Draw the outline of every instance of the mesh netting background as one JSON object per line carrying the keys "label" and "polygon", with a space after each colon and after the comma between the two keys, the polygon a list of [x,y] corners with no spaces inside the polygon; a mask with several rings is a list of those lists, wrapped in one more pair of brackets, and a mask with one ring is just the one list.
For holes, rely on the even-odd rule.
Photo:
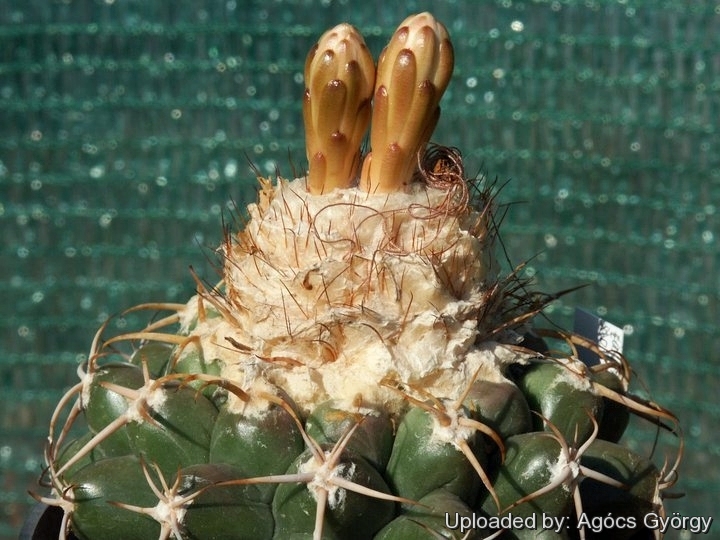
{"label": "mesh netting background", "polygon": [[[376,56],[398,23],[410,12],[430,9],[448,26],[456,46],[456,68],[434,141],[462,148],[469,173],[483,171],[504,184],[498,200],[512,204],[501,238],[514,264],[532,258],[526,272],[546,292],[588,283],[547,310],[550,321],[571,328],[573,307],[580,305],[625,328],[626,353],[656,400],[674,411],[685,426],[686,458],[677,490],[687,494],[669,507],[685,515],[715,516],[720,489],[720,401],[719,314],[720,112],[720,2],[695,0],[413,1],[292,1],[0,0],[0,489],[0,538],[14,538],[32,501],[26,494],[40,474],[43,441],[53,405],[71,383],[96,329],[109,315],[146,300],[185,301],[194,291],[188,267],[214,282],[211,249],[222,240],[221,221],[234,203],[243,206],[255,197],[255,181],[248,158],[265,174],[305,167],[300,101],[305,53],[323,30],[345,19],[360,28]],[[653,429],[631,434],[628,444],[639,446],[653,439]],[[116,333],[136,321],[120,317],[109,325]]]}

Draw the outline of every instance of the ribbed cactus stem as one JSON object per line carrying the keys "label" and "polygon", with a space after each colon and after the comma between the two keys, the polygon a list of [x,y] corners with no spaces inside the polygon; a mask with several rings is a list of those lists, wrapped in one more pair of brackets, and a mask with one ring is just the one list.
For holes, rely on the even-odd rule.
{"label": "ribbed cactus stem", "polygon": [[356,181],[360,162],[360,144],[370,122],[372,96],[375,74],[374,61],[362,37],[356,29],[349,24],[343,23],[324,33],[316,45],[310,51],[305,62],[305,92],[303,104],[307,157],[309,164],[307,184],[310,192],[316,194],[325,193],[337,188],[348,188]]}
{"label": "ribbed cactus stem", "polygon": [[360,187],[369,193],[400,191],[410,182],[421,155],[437,123],[440,114],[439,101],[449,82],[454,62],[453,50],[446,28],[429,13],[421,13],[407,18],[398,28],[379,58],[376,78],[371,133],[371,153],[367,156],[363,165]]}
{"label": "ribbed cactus stem", "polygon": [[[381,56],[378,71],[358,31],[344,23],[327,32],[307,57],[304,111],[310,168],[308,178],[264,180],[242,230],[224,234],[222,283],[210,288],[196,275],[197,295],[185,304],[148,302],[124,313],[148,311],[148,325],[113,337],[105,335],[107,322],[97,331],[77,382],[60,401],[51,418],[45,455],[51,496],[36,497],[64,513],[59,535],[91,540],[199,538],[412,540],[502,538],[585,538],[585,523],[603,520],[603,538],[647,538],[646,515],[664,515],[663,496],[675,482],[684,446],[677,417],[629,391],[631,369],[626,359],[579,335],[534,327],[533,319],[557,296],[529,291],[520,266],[503,278],[494,247],[499,222],[493,184],[466,179],[460,152],[446,147],[425,148],[439,116],[439,100],[450,79],[454,55],[445,28],[426,12],[404,20]],[[679,437],[674,459],[659,470],[651,461],[619,444],[632,412]],[[358,172],[373,97],[372,151]],[[566,530],[533,530],[525,520],[539,516]],[[579,347],[595,353],[599,361],[591,368],[576,357]],[[619,516],[629,529],[610,532],[606,516]],[[475,526],[476,517],[488,518],[488,526]]]}

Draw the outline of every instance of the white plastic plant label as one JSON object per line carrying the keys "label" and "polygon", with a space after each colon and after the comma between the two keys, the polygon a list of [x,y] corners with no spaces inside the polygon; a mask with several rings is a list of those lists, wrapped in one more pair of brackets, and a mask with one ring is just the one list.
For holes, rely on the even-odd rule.
{"label": "white plastic plant label", "polygon": [[[597,344],[601,350],[610,356],[614,353],[622,353],[624,341],[624,333],[623,329],[589,312],[576,307],[574,318],[574,332],[577,334],[590,340]],[[602,362],[601,358],[595,351],[582,347],[578,347],[579,359],[589,366],[597,365]]]}

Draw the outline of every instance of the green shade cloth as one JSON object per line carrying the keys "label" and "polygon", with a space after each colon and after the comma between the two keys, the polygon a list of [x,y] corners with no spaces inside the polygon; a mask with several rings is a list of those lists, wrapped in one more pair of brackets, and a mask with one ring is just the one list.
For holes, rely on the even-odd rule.
{"label": "green shade cloth", "polygon": [[[0,434],[0,538],[15,538],[32,501],[27,494],[42,471],[42,449],[50,414],[63,391],[76,381],[75,368],[87,352],[96,328],[109,316],[142,301],[185,301],[195,290],[188,266],[210,283],[217,279],[213,249],[222,239],[222,224],[255,197],[256,182],[249,161],[264,174],[291,176],[305,167],[301,107],[304,55],[323,30],[345,20],[360,28],[375,56],[406,14],[429,9],[448,26],[456,48],[456,68],[434,141],[462,149],[469,174],[483,171],[503,187],[497,199],[508,206],[501,239],[512,265],[531,259],[523,273],[536,279],[538,288],[549,292],[588,283],[587,287],[557,301],[548,311],[548,322],[569,328],[577,304],[625,328],[625,351],[655,400],[676,412],[685,428],[686,456],[675,491],[687,494],[668,508],[684,515],[716,516],[720,487],[720,348],[719,313],[720,113],[720,2],[695,0],[381,1],[0,0]],[[646,449],[656,432],[640,421],[625,444]],[[117,333],[141,322],[131,315],[112,320],[108,331]],[[720,537],[720,522],[713,525],[713,537]],[[668,538],[690,538],[676,531]]]}

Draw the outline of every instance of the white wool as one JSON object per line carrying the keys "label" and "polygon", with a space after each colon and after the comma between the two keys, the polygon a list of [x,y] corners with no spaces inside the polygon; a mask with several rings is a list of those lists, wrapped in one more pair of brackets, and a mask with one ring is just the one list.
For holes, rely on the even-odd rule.
{"label": "white wool", "polygon": [[[406,384],[419,383],[435,397],[452,399],[460,395],[478,369],[492,379],[514,353],[500,352],[498,345],[477,347],[478,321],[488,289],[494,284],[498,274],[489,233],[474,230],[484,219],[473,209],[452,217],[442,211],[447,192],[415,184],[409,192],[370,195],[352,187],[321,195],[310,195],[302,179],[290,182],[279,180],[269,204],[249,206],[250,223],[225,250],[225,296],[230,317],[200,320],[192,333],[200,337],[206,358],[219,358],[224,364],[223,374],[251,393],[256,387],[281,386],[304,411],[331,397],[342,403],[401,408],[403,397],[380,383],[389,379]],[[190,301],[181,325],[188,329],[198,314],[197,298]]]}

